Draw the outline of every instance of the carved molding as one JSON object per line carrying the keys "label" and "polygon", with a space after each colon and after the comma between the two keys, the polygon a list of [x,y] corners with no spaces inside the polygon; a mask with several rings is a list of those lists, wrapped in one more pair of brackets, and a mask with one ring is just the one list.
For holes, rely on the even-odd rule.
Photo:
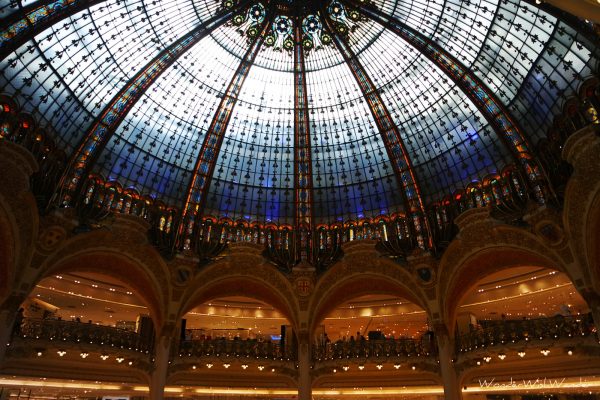
{"label": "carved molding", "polygon": [[341,261],[330,268],[319,280],[311,295],[308,314],[310,318],[310,333],[326,314],[328,310],[342,302],[348,300],[348,296],[355,297],[362,294],[354,291],[363,290],[370,293],[392,293],[408,299],[421,307],[431,316],[427,297],[420,288],[415,277],[407,268],[395,263],[387,258],[380,255],[374,248],[374,243],[365,242],[352,246],[352,251],[347,251],[347,247],[343,248],[345,255]]}
{"label": "carved molding", "polygon": [[569,236],[572,249],[583,271],[588,271],[592,274],[586,276],[587,284],[591,285],[600,291],[600,266],[598,262],[593,260],[593,255],[599,242],[596,223],[597,208],[599,207],[600,185],[600,138],[598,134],[598,127],[592,126],[577,132],[568,139],[563,149],[563,158],[573,165],[574,170],[565,190],[565,198],[563,216],[565,230]]}
{"label": "carved molding", "polygon": [[[182,297],[178,317],[182,316],[194,306],[209,300],[220,293],[226,296],[225,291],[237,289],[242,295],[246,294],[260,300],[269,302],[289,319],[291,324],[296,326],[298,315],[298,299],[291,282],[271,264],[266,263],[256,245],[244,246],[233,246],[223,259],[217,261],[202,269],[189,283]],[[261,297],[257,297],[259,287],[265,291]]]}

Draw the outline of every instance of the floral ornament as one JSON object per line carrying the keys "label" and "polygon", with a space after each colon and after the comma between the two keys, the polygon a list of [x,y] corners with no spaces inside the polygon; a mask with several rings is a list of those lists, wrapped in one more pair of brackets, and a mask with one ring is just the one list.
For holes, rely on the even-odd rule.
{"label": "floral ornament", "polygon": [[283,49],[290,51],[294,48],[293,31],[293,22],[288,16],[277,16],[273,22],[271,31],[267,35],[265,39],[265,44],[275,50],[281,51]]}
{"label": "floral ornament", "polygon": [[[242,35],[246,35],[250,38],[253,38],[258,35],[259,31],[258,27],[264,20],[266,16],[265,7],[260,3],[256,3],[248,8],[247,12],[242,14],[238,14],[233,17],[231,22]],[[229,8],[233,6],[233,2],[231,0],[227,0],[223,3],[225,8],[229,4]]]}
{"label": "floral ornament", "polygon": [[[306,53],[322,48],[333,43],[331,33],[324,32],[320,12],[316,10],[297,20],[301,24],[302,35],[301,39],[302,47]],[[277,15],[274,20],[270,30],[266,33],[264,44],[276,51],[286,51],[291,54],[294,47],[294,24],[296,20],[286,15]],[[258,25],[264,21],[266,14],[265,7],[260,2],[248,7],[247,11],[234,15],[231,22],[238,32],[251,38],[258,36]],[[324,12],[333,20],[337,33],[345,36],[356,29],[356,23],[363,18],[356,10],[347,8],[338,1],[333,0]],[[236,4],[236,0],[223,0],[223,8],[231,8]]]}
{"label": "floral ornament", "polygon": [[361,20],[361,16],[359,12],[355,10],[346,9],[342,4],[337,1],[333,1],[327,9],[329,16],[335,23],[335,28],[339,34],[345,36],[354,31],[357,27],[357,22]]}
{"label": "floral ornament", "polygon": [[303,19],[302,27],[303,37],[302,42],[303,48],[307,51],[314,49],[318,49],[323,47],[323,45],[328,45],[332,43],[332,39],[330,35],[326,33],[323,33],[323,27],[318,15],[309,15]]}

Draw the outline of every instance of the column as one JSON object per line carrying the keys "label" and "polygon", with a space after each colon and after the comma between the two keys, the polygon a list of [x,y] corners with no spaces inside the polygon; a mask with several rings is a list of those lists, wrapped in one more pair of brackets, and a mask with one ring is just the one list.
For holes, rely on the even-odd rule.
{"label": "column", "polygon": [[0,365],[3,361],[8,347],[8,343],[12,340],[13,327],[18,310],[24,300],[24,296],[15,295],[13,294],[1,305],[0,310]]}
{"label": "column", "polygon": [[298,337],[298,400],[312,400],[312,388],[311,367],[311,344],[309,338],[308,332],[299,332]]}
{"label": "column", "polygon": [[441,325],[434,328],[435,337],[437,342],[440,365],[440,370],[444,388],[444,396],[445,400],[458,400],[462,398],[462,394],[458,379],[452,360],[454,353],[454,343],[453,338],[451,338],[445,325]]}
{"label": "column", "polygon": [[172,339],[170,336],[162,336],[156,341],[155,348],[155,367],[151,377],[150,388],[150,400],[162,400],[164,396],[164,390],[168,374],[169,360],[169,356]]}

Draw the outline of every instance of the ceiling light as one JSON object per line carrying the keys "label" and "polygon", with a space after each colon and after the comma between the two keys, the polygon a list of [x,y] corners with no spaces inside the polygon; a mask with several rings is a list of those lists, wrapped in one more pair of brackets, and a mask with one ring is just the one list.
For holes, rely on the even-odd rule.
{"label": "ceiling light", "polygon": [[43,355],[43,351],[37,351],[37,356],[40,357]]}
{"label": "ceiling light", "polygon": [[133,363],[133,361],[129,361],[128,364],[130,367]]}
{"label": "ceiling light", "polygon": [[483,359],[486,363],[489,363],[492,359],[492,357],[488,355],[489,356],[484,356]]}
{"label": "ceiling light", "polygon": [[527,353],[523,350],[522,350],[517,353],[519,357],[523,358],[526,354]]}
{"label": "ceiling light", "polygon": [[573,355],[573,350],[569,349],[567,352],[567,353],[569,356]]}
{"label": "ceiling light", "polygon": [[364,371],[365,366],[363,364],[359,364],[361,365],[358,365],[358,369],[362,371],[363,369]]}
{"label": "ceiling light", "polygon": [[334,368],[333,371],[333,373],[337,373],[337,369]]}
{"label": "ceiling light", "polygon": [[416,370],[416,366],[414,364],[411,368],[413,371]]}
{"label": "ceiling light", "polygon": [[213,364],[212,363],[208,363],[207,362],[206,367],[210,369],[211,367],[212,369]]}
{"label": "ceiling light", "polygon": [[194,364],[192,367],[193,370],[196,370],[197,368],[196,364],[195,366]]}
{"label": "ceiling light", "polygon": [[103,354],[99,357],[103,360],[107,360],[109,357],[109,355]]}
{"label": "ceiling light", "polygon": [[59,350],[58,352],[57,350],[57,354],[61,357],[63,357],[66,353],[67,352],[63,350]]}
{"label": "ceiling light", "polygon": [[350,366],[347,365],[343,366],[343,370],[346,371],[350,370],[349,369],[349,367]]}
{"label": "ceiling light", "polygon": [[260,371],[263,371],[265,367],[263,365],[259,365],[258,368]]}
{"label": "ceiling light", "polygon": [[506,358],[506,354],[502,353],[499,353],[498,356],[499,359],[504,360]]}
{"label": "ceiling light", "polygon": [[394,368],[397,369],[399,369],[401,366],[401,364],[397,363],[395,365],[394,363]]}
{"label": "ceiling light", "polygon": [[381,364],[377,364],[376,367],[379,371],[380,370],[383,368],[383,365]]}
{"label": "ceiling light", "polygon": [[124,360],[124,358],[120,356],[116,358],[116,360],[118,363],[122,363]]}
{"label": "ceiling light", "polygon": [[244,368],[244,370],[248,368],[248,365],[247,364],[242,364],[241,366],[243,370]]}
{"label": "ceiling light", "polygon": [[543,349],[539,352],[545,356],[548,356],[550,354],[550,350],[546,348]]}
{"label": "ceiling light", "polygon": [[227,369],[228,367],[229,369],[230,365],[229,363],[225,363],[224,362],[223,367]]}
{"label": "ceiling light", "polygon": [[85,359],[86,358],[89,356],[89,353],[85,352],[81,352],[80,354],[81,358]]}

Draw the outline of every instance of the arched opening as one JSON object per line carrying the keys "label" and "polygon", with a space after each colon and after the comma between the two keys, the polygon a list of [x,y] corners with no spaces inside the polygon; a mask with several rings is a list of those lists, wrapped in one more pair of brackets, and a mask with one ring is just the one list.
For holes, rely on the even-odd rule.
{"label": "arched opening", "polygon": [[458,306],[467,293],[475,287],[478,282],[491,274],[524,266],[534,266],[553,270],[557,270],[560,266],[549,257],[530,250],[513,246],[497,246],[483,249],[472,254],[453,270],[446,269],[441,271],[440,285],[437,291],[444,304],[439,304],[444,314],[444,319],[448,326],[449,331],[452,332],[456,321]]}
{"label": "arched opening", "polygon": [[135,287],[111,275],[94,272],[70,271],[46,277],[38,282],[30,294],[20,306],[13,329],[11,345],[2,369],[4,373],[18,374],[23,371],[44,371],[44,377],[59,378],[75,375],[82,379],[96,379],[96,375],[125,382],[147,383],[147,368],[151,365],[155,334],[154,323],[150,315],[150,307]]}
{"label": "arched opening", "polygon": [[351,280],[331,289],[316,309],[312,336],[314,381],[313,388],[359,388],[410,386],[428,386],[440,384],[437,368],[437,350],[428,313],[419,303],[415,294],[395,282],[371,277],[371,279]]}
{"label": "arched opening", "polygon": [[295,370],[297,342],[293,326],[279,303],[275,305],[256,298],[246,295],[215,295],[220,291],[208,290],[196,299],[208,299],[203,301],[190,303],[189,310],[183,315],[178,343],[178,354],[173,360],[170,368],[173,372],[169,379],[169,384],[176,384],[237,387],[294,388],[294,382],[289,376]]}
{"label": "arched opening", "polygon": [[478,378],[498,375],[502,381],[504,371],[510,370],[512,378],[522,380],[540,376],[555,377],[586,376],[600,371],[600,363],[595,361],[583,362],[589,355],[588,351],[597,347],[595,329],[588,305],[565,273],[538,266],[519,266],[490,272],[465,289],[456,309],[456,366],[465,373],[461,382],[467,386],[477,383]]}
{"label": "arched opening", "polygon": [[0,305],[8,297],[14,273],[14,261],[15,248],[14,233],[11,229],[11,225],[6,215],[0,207],[0,266],[2,266],[0,269]]}

